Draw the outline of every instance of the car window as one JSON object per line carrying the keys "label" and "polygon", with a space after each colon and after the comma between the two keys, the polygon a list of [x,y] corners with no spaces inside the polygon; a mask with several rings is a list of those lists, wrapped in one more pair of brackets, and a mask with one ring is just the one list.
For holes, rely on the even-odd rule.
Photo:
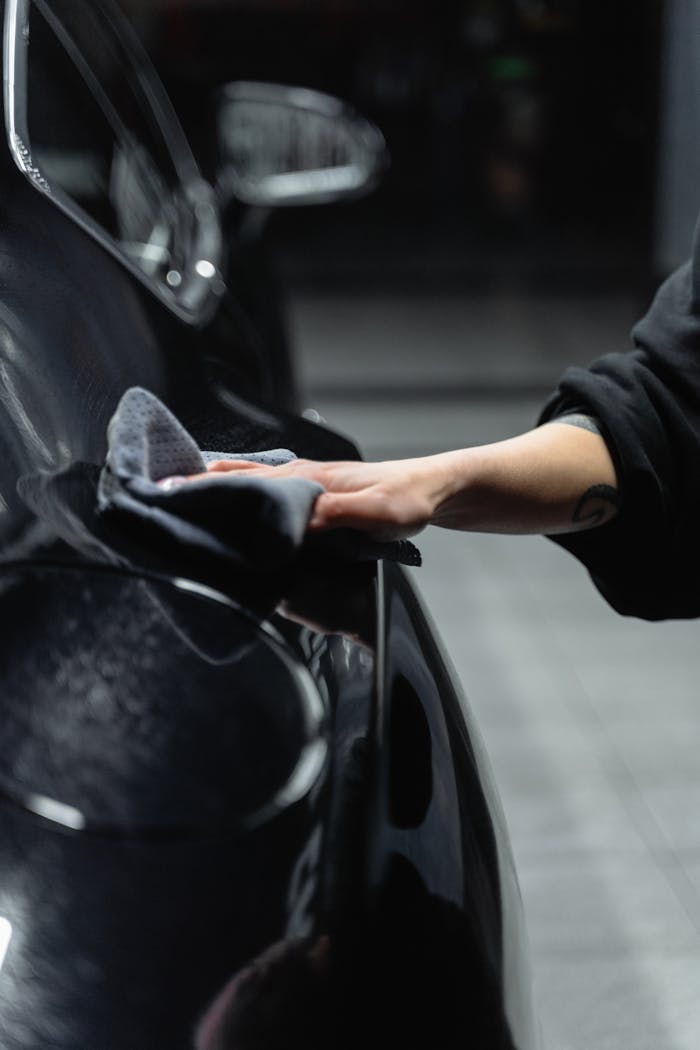
{"label": "car window", "polygon": [[[18,163],[32,181],[146,280],[168,303],[188,315],[198,313],[218,268],[219,239],[213,194],[201,178],[160,84],[117,10],[105,0],[11,0],[17,14],[14,31],[16,53],[11,103],[11,147]],[[14,30],[8,18],[5,34]]]}

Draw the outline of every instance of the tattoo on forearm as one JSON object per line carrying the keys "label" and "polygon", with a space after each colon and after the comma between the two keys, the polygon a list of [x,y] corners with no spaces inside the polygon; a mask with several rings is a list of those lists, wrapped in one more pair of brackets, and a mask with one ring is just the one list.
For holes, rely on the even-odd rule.
{"label": "tattoo on forearm", "polygon": [[564,423],[586,430],[599,436],[602,436],[600,426],[597,420],[593,417],[583,413],[571,413],[549,420],[553,423]]}
{"label": "tattoo on forearm", "polygon": [[621,502],[619,493],[614,487],[604,484],[592,486],[582,495],[573,513],[572,522],[587,527],[593,527],[603,523],[613,516],[619,507]]}

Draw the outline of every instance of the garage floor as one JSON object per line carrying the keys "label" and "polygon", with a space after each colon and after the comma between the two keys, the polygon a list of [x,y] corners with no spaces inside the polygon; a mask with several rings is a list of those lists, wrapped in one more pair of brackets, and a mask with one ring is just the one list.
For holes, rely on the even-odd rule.
{"label": "garage floor", "polygon": [[[653,625],[620,619],[601,602],[579,565],[544,538],[495,537],[428,530],[420,539],[426,565],[414,574],[450,651],[483,732],[501,789],[521,879],[546,1050],[698,1050],[700,1038],[700,627],[696,622]],[[640,309],[632,295],[531,296],[510,287],[478,294],[314,293],[307,289],[293,297],[292,316],[307,404],[321,412],[332,426],[353,435],[368,458],[412,455],[509,436],[531,425],[543,396],[565,363],[626,346],[627,331]]]}

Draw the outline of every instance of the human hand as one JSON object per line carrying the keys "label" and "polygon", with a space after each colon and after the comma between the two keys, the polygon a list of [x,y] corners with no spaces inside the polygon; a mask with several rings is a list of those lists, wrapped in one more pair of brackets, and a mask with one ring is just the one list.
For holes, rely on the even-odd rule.
{"label": "human hand", "polygon": [[208,464],[207,472],[183,480],[194,481],[214,475],[279,478],[300,477],[320,483],[325,491],[317,497],[309,524],[310,531],[322,531],[344,527],[359,529],[380,540],[392,540],[414,535],[428,524],[436,508],[447,493],[447,474],[440,455],[413,459],[371,463],[352,461],[323,462],[297,459],[278,466],[269,466],[248,461],[218,460]]}

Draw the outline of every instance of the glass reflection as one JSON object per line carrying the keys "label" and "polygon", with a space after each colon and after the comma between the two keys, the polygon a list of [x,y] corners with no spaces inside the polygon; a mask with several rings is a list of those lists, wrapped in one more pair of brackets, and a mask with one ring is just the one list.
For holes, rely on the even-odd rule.
{"label": "glass reflection", "polygon": [[12,924],[5,918],[0,915],[0,971],[3,965],[12,936]]}

